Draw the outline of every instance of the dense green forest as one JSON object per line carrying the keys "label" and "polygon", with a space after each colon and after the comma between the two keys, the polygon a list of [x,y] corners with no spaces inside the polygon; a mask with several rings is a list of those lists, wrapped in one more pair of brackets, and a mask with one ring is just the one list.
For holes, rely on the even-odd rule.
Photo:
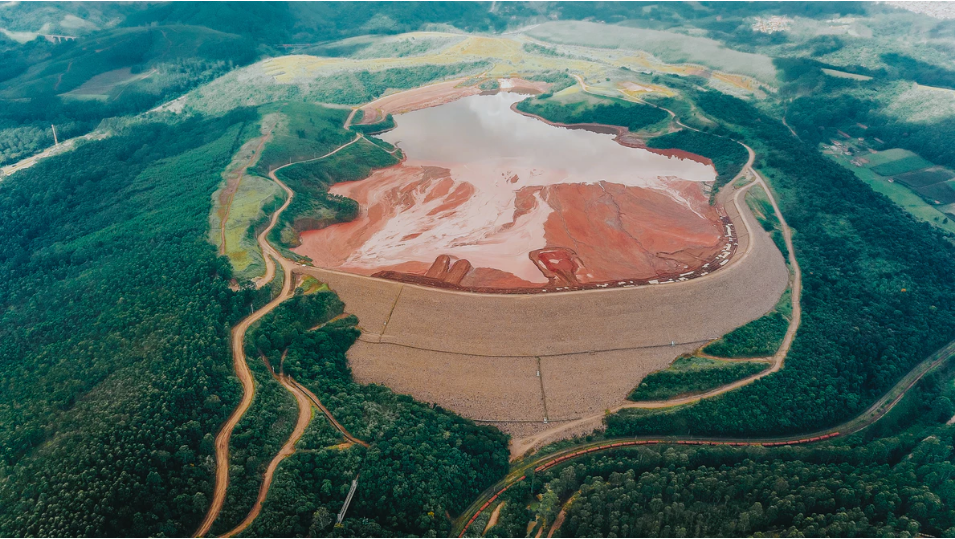
{"label": "dense green forest", "polygon": [[2,242],[0,296],[4,310],[0,329],[0,536],[187,535],[206,511],[212,486],[212,436],[238,399],[239,386],[233,379],[228,342],[229,328],[249,309],[244,298],[228,289],[231,267],[205,242],[209,199],[236,148],[257,132],[257,115],[244,109],[217,119],[192,119],[176,125],[146,124],[39,164],[0,183],[0,222]]}
{"label": "dense green forest", "polygon": [[[342,311],[343,305],[333,293],[326,291],[313,294],[298,294],[261,320],[245,340],[248,357],[262,357],[313,391],[350,433],[371,443],[370,449],[355,445],[348,449],[326,448],[292,456],[281,468],[281,474],[254,528],[256,535],[306,536],[330,531],[326,512],[335,513],[340,508],[352,479],[360,473],[359,487],[350,509],[344,535],[420,535],[447,534],[451,528],[445,512],[456,515],[483,489],[503,476],[508,468],[507,437],[494,428],[483,426],[376,385],[363,386],[353,382],[345,353],[358,336],[354,316],[311,330]],[[322,476],[321,471],[338,467],[338,471]],[[374,524],[361,523],[369,518]],[[325,421],[321,416],[312,421]]]}
{"label": "dense green forest", "polygon": [[734,392],[672,412],[638,416],[624,412],[608,418],[608,433],[683,432],[692,427],[693,432],[713,434],[778,434],[802,432],[830,425],[860,412],[914,366],[950,340],[955,328],[955,287],[949,274],[955,261],[955,249],[938,230],[911,217],[883,195],[874,192],[850,172],[825,158],[813,147],[800,142],[786,128],[742,100],[714,92],[700,92],[693,96],[697,106],[751,144],[759,155],[756,165],[769,179],[791,227],[795,229],[794,244],[803,275],[802,322],[786,360],[786,368]]}
{"label": "dense green forest", "polygon": [[775,353],[784,337],[789,325],[789,321],[781,312],[774,311],[731,331],[720,338],[704,347],[703,352],[716,356],[732,358],[747,357],[768,357]]}
{"label": "dense green forest", "polygon": [[647,147],[659,149],[679,149],[708,158],[712,161],[717,173],[714,192],[734,178],[742,169],[748,159],[748,154],[745,148],[731,139],[689,129],[682,130],[649,139],[647,143]]}
{"label": "dense green forest", "polygon": [[[699,447],[664,445],[603,452],[573,460],[529,477],[506,492],[498,523],[486,535],[490,537],[534,536],[542,527],[546,534],[563,510],[565,519],[554,537],[754,536],[865,537],[892,536],[951,536],[955,531],[955,487],[953,457],[955,427],[945,424],[952,414],[952,370],[942,375],[933,375],[924,381],[879,423],[850,438],[819,444],[772,448]],[[535,523],[528,533],[528,522]]]}
{"label": "dense green forest", "polygon": [[751,376],[768,368],[768,364],[752,362],[731,362],[693,357],[680,357],[666,369],[648,374],[627,398],[635,401],[664,400],[680,395],[704,392],[736,381]]}
{"label": "dense green forest", "polygon": [[549,98],[549,94],[523,100],[517,104],[517,110],[539,116],[551,122],[566,124],[600,124],[626,127],[629,131],[636,131],[663,121],[669,116],[666,112],[654,106],[608,99],[603,99],[596,104],[585,101],[570,103],[560,102]]}

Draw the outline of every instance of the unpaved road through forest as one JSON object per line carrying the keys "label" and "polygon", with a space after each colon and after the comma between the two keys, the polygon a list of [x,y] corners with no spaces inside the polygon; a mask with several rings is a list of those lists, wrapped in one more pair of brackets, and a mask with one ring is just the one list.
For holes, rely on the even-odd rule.
{"label": "unpaved road through forest", "polygon": [[[205,518],[194,535],[200,538],[208,533],[223,507],[229,482],[229,444],[233,430],[250,406],[255,392],[254,382],[244,351],[244,337],[249,327],[291,296],[293,291],[293,270],[296,266],[294,262],[286,259],[271,246],[267,239],[282,213],[290,205],[295,193],[274,175],[278,170],[298,163],[291,163],[270,171],[269,175],[287,194],[286,201],[273,215],[268,226],[257,238],[267,264],[267,274],[256,284],[259,288],[273,279],[275,274],[275,266],[271,259],[278,260],[284,270],[284,280],[281,293],[266,305],[243,320],[232,329],[231,336],[234,368],[242,386],[243,392],[240,402],[221,429],[215,440],[216,466],[216,479],[212,502]],[[294,445],[307,426],[308,420],[298,429],[306,412],[310,420],[311,399],[289,382],[283,382],[283,386],[293,394],[299,407],[299,421],[289,440],[270,465],[263,483],[263,489],[253,510],[243,523],[228,533],[236,534],[249,525],[261,509],[261,503],[266,497],[271,477],[281,460],[294,452]],[[351,141],[322,156],[300,162],[305,163],[326,158],[359,141],[364,137],[360,134]],[[323,413],[332,419],[330,412],[322,406]],[[358,440],[347,434],[349,441]],[[345,430],[334,420],[340,431]],[[312,395],[316,403],[319,399]]]}

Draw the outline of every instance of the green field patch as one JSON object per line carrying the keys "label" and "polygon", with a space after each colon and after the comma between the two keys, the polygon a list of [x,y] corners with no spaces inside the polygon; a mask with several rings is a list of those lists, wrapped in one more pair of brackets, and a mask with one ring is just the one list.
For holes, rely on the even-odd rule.
{"label": "green field patch", "polygon": [[567,100],[550,99],[551,94],[542,94],[541,96],[524,100],[517,104],[517,110],[536,115],[554,123],[569,124],[599,124],[624,127],[631,131],[637,131],[661,122],[668,119],[669,115],[661,109],[649,105],[626,102],[621,100],[596,98],[591,95],[589,99]]}
{"label": "green field patch", "polygon": [[679,358],[666,369],[648,374],[631,393],[628,398],[633,401],[650,401],[663,400],[683,395],[705,392],[737,381],[752,376],[769,368],[769,364],[762,362],[736,362],[689,356],[684,356]]}
{"label": "green field patch", "polygon": [[144,73],[132,73],[131,68],[127,67],[102,73],[91,78],[78,87],[60,96],[77,99],[95,99],[104,101],[108,99],[115,88],[127,84],[145,79],[153,75],[155,71],[148,71]]}
{"label": "green field patch", "polygon": [[883,176],[891,176],[919,170],[932,167],[932,163],[917,155],[913,155],[905,158],[874,166],[870,166],[871,170],[876,173]]}
{"label": "green field patch", "polygon": [[898,148],[895,148],[877,152],[875,151],[862,157],[868,162],[866,166],[868,168],[872,168],[880,165],[910,157],[914,157],[918,155],[908,150]]}
{"label": "green field patch", "polygon": [[933,167],[928,169],[901,174],[895,176],[895,180],[913,188],[918,188],[950,180],[955,176],[951,171],[941,167]]}
{"label": "green field patch", "polygon": [[868,168],[855,166],[844,156],[827,153],[825,155],[851,171],[861,180],[875,191],[885,195],[912,215],[918,219],[929,223],[944,230],[955,233],[955,224],[950,217],[927,202],[919,195],[911,190],[900,182],[891,182],[887,179],[876,174]]}
{"label": "green field patch", "polygon": [[779,347],[789,326],[792,315],[792,307],[791,290],[787,289],[781,297],[773,311],[734,330],[704,347],[703,352],[710,355],[729,358],[766,357],[774,354]]}
{"label": "green field patch", "polygon": [[263,152],[256,169],[260,175],[267,176],[269,170],[289,163],[318,157],[331,151],[354,138],[354,134],[343,129],[344,123],[350,111],[346,109],[325,107],[308,103],[288,103],[283,105],[262,107],[263,112],[278,112],[281,116],[274,129],[270,140]]}

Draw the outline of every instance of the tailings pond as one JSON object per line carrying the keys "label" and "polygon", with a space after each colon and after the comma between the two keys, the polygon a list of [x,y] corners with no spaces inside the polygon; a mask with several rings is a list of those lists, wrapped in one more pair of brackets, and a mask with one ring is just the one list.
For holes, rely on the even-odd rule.
{"label": "tailings pond", "polygon": [[396,117],[397,127],[379,137],[401,148],[407,158],[402,164],[376,171],[368,179],[334,185],[330,192],[357,200],[362,210],[356,220],[303,233],[297,253],[309,256],[317,266],[423,284],[477,291],[526,292],[631,285],[635,283],[682,279],[707,273],[727,261],[735,241],[720,208],[711,206],[703,183],[714,181],[716,174],[711,164],[617,144],[612,135],[554,126],[511,110],[512,105],[526,96],[510,93],[466,97],[446,105],[414,111]]}

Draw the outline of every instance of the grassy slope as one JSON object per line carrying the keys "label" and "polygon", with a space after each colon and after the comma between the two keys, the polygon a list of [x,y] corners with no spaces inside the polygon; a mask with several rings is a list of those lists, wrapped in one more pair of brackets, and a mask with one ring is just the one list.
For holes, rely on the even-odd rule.
{"label": "grassy slope", "polygon": [[641,382],[628,397],[629,400],[642,401],[663,400],[681,395],[702,392],[740,380],[769,368],[767,363],[729,362],[696,357],[680,357],[669,368],[649,374]]}

